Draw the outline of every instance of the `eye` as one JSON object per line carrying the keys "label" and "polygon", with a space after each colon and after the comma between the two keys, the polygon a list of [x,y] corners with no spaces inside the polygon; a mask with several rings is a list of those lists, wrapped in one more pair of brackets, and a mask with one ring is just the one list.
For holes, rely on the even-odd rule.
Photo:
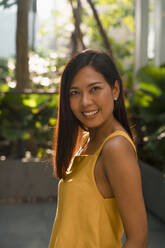
{"label": "eye", "polygon": [[102,88],[98,87],[100,86],[95,86],[91,88],[91,92],[94,92]]}
{"label": "eye", "polygon": [[80,93],[76,90],[71,90],[73,91],[70,91],[69,95],[71,96],[75,96],[79,94]]}

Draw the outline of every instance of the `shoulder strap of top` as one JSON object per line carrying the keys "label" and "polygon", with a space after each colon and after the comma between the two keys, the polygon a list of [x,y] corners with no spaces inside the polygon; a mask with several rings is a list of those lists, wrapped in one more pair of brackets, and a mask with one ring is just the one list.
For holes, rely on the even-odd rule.
{"label": "shoulder strap of top", "polygon": [[79,155],[82,150],[83,150],[84,146],[88,143],[89,139],[89,133],[85,132],[83,135],[82,139],[82,143],[79,149],[76,154],[77,155]]}
{"label": "shoulder strap of top", "polygon": [[126,132],[121,130],[118,130],[112,133],[108,136],[107,136],[100,146],[96,152],[97,155],[99,155],[106,141],[115,136],[121,135],[122,136],[123,136],[130,142],[134,149],[136,154],[136,159],[137,157],[138,159],[137,154],[136,148],[134,143],[130,137]]}

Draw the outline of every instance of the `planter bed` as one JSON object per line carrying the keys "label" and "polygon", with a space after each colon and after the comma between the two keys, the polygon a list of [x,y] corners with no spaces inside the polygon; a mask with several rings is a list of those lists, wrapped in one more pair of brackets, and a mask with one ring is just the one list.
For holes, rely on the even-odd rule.
{"label": "planter bed", "polygon": [[13,199],[17,199],[19,201],[23,200],[24,201],[30,201],[43,200],[43,201],[47,199],[51,200],[56,199],[57,195],[57,189],[58,181],[52,174],[52,167],[51,163],[39,162],[22,162],[19,160],[7,160],[5,161],[0,161],[0,197],[1,201],[10,200],[8,201],[13,201]]}
{"label": "planter bed", "polygon": [[159,218],[165,222],[165,174],[164,174],[155,168],[141,161],[140,160],[140,164],[142,179],[143,190],[144,198],[145,202],[148,209]]}

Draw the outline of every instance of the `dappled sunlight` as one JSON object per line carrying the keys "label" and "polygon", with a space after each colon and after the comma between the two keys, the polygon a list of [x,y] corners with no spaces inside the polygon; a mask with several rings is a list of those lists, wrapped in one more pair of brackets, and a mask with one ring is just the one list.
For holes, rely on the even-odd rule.
{"label": "dappled sunlight", "polygon": [[14,60],[10,58],[8,61],[8,67],[12,72],[15,68],[15,65]]}
{"label": "dappled sunlight", "polygon": [[[39,53],[31,52],[29,55],[29,67],[30,79],[33,83],[33,89],[42,87],[47,88],[55,89],[58,87],[60,80],[61,73],[66,60],[66,55],[63,53],[58,54],[55,52],[51,52],[43,57],[40,56]],[[6,75],[5,82],[9,86],[9,90],[10,88],[12,89],[16,88],[15,71],[15,63],[16,63],[14,58],[9,58],[6,65],[6,69],[9,73]],[[1,88],[3,88],[2,85]]]}
{"label": "dappled sunlight", "polygon": [[11,88],[15,88],[16,86],[16,82],[14,81],[12,82],[11,80],[9,83],[8,81],[8,86]]}
{"label": "dappled sunlight", "polygon": [[51,87],[51,88],[56,85],[59,84],[60,78],[60,68],[58,65],[58,61],[60,58],[60,57],[57,53],[53,52],[50,52],[47,56],[43,57],[40,57],[39,54],[35,53],[30,53],[29,61],[29,65],[30,77],[35,87],[35,85],[39,85],[45,87]]}
{"label": "dappled sunlight", "polygon": [[48,70],[49,72],[48,67],[50,64],[49,60],[45,59],[42,58],[37,55],[39,54],[31,54],[30,58],[29,59],[29,71],[31,72],[35,72],[39,74],[43,74],[48,72]]}
{"label": "dappled sunlight", "polygon": [[[2,183],[0,203],[1,207],[2,231],[0,243],[7,247],[18,243],[24,247],[25,243],[24,236],[28,234],[28,242],[32,245],[46,246],[47,238],[51,234],[47,224],[53,221],[47,218],[50,214],[48,201],[53,202],[51,214],[54,217],[58,194],[56,181],[52,172],[56,170],[57,174],[60,170],[56,168],[60,156],[59,147],[65,142],[64,150],[68,146],[66,141],[71,137],[67,131],[73,125],[73,113],[69,111],[61,115],[62,89],[68,88],[74,75],[82,64],[79,60],[69,75],[70,66],[67,74],[62,74],[68,62],[77,52],[90,48],[101,50],[113,55],[122,80],[124,100],[130,128],[137,149],[139,169],[144,169],[141,182],[144,183],[143,193],[145,198],[144,202],[148,210],[152,211],[152,207],[156,206],[155,216],[162,212],[164,217],[165,149],[165,59],[164,46],[165,36],[164,27],[165,21],[164,17],[165,9],[164,0],[135,1],[131,0],[32,0],[26,5],[28,1],[4,0],[0,2],[0,32],[1,36],[0,55],[0,157],[1,179]],[[86,132],[78,127],[77,131],[80,135],[74,139],[77,147],[72,147],[73,155],[69,164],[63,163],[67,169],[65,179],[69,185],[74,183],[74,179],[69,176],[72,172],[76,174],[79,150],[77,146],[86,147],[83,138],[85,137],[81,131]],[[151,247],[164,246],[164,226],[149,216],[149,225],[151,237],[150,243]],[[121,102],[114,102],[114,115],[128,131],[127,121],[122,119],[123,111],[115,115]],[[66,134],[63,142],[56,144],[56,136],[61,128],[65,122],[67,126]],[[90,60],[97,64],[99,72],[99,55]],[[154,177],[147,171],[146,166],[154,168]],[[64,80],[66,75],[67,80],[65,85],[60,87],[61,76]],[[41,203],[44,198],[45,204],[32,204],[28,206],[22,203]],[[7,203],[21,203],[16,206],[7,206]],[[20,219],[20,212],[22,206],[25,210]],[[43,213],[45,221],[49,220],[43,228]],[[88,177],[83,175],[83,182],[87,182]],[[81,233],[85,226],[80,222]],[[162,176],[156,179],[157,171]],[[144,189],[149,186],[149,195]],[[113,79],[120,81],[120,75]],[[107,81],[111,84],[111,74]],[[85,192],[84,184],[80,192]],[[65,184],[60,192],[64,193]],[[89,193],[89,197],[93,200],[93,195]],[[90,235],[90,243],[94,236]],[[22,241],[17,237],[21,234]],[[26,213],[30,206],[30,213]],[[34,220],[32,215],[34,207]],[[41,225],[37,220],[41,219]],[[36,219],[37,210],[39,214]],[[80,210],[82,209],[80,200]]]}
{"label": "dappled sunlight", "polygon": [[164,138],[165,138],[165,132],[162,132],[161,134],[157,136],[157,139],[160,140]]}
{"label": "dappled sunlight", "polygon": [[33,77],[33,82],[36,84],[41,84],[43,86],[49,86],[51,84],[51,80],[47,77],[37,76],[38,77]]}
{"label": "dappled sunlight", "polygon": [[[100,26],[88,1],[82,2],[83,6],[77,5],[78,1],[72,1],[62,0],[58,1],[50,0],[46,1],[38,0],[36,9],[30,9],[30,18],[34,15],[34,20],[30,19],[29,28],[29,48],[27,56],[29,60],[27,71],[27,81],[29,85],[22,81],[22,88],[16,84],[16,62],[17,54],[16,50],[7,58],[0,58],[0,92],[7,92],[6,96],[1,100],[5,116],[0,112],[0,119],[2,123],[3,131],[0,135],[5,139],[19,139],[28,140],[27,133],[32,137],[37,132],[42,134],[34,137],[44,143],[41,137],[46,140],[49,127],[56,126],[56,120],[58,101],[59,84],[61,79],[61,75],[69,58],[78,51],[89,47],[108,51],[105,40],[107,39],[113,51],[115,59],[123,80],[126,96],[125,100],[126,106],[133,118],[133,125],[137,127],[137,138],[140,143],[139,150],[142,158],[156,164],[159,159],[159,164],[163,164],[163,147],[165,138],[163,106],[165,67],[154,66],[150,66],[139,72],[140,77],[136,75],[133,70],[136,63],[135,58],[135,6],[133,0],[127,0],[115,1],[103,0],[93,1],[95,10],[100,20]],[[34,155],[41,157],[49,153],[47,149],[51,147],[47,145]],[[148,49],[152,50],[154,43],[149,30],[148,45]],[[21,107],[26,110],[22,112],[17,120],[12,123],[10,119],[11,115],[15,116],[21,111]],[[23,122],[27,129],[27,122],[31,127],[32,133],[26,131],[21,129]],[[17,88],[26,93],[32,92],[32,95],[22,96],[18,95]],[[149,8],[149,16],[152,17],[154,10],[153,2]],[[153,56],[148,55],[147,59],[150,64],[154,63]],[[13,130],[18,129],[18,133],[10,131],[11,123],[16,126]],[[9,9],[3,9],[4,13],[12,10],[16,5]],[[38,97],[35,96],[34,92],[43,93]],[[34,46],[30,47],[33,38]],[[5,107],[7,106],[12,110],[11,112]],[[17,70],[19,71],[25,73],[26,70]],[[74,13],[78,13],[78,19]],[[47,124],[44,118],[47,116]],[[15,33],[18,31],[15,26]],[[9,40],[7,35],[6,43]],[[153,156],[155,152],[158,156]],[[43,118],[41,121],[38,116]],[[25,51],[21,50],[21,54]],[[14,92],[13,96],[10,92]],[[8,119],[6,123],[4,119]]]}
{"label": "dappled sunlight", "polygon": [[6,156],[2,155],[1,157],[0,155],[0,161],[5,161],[6,160]]}

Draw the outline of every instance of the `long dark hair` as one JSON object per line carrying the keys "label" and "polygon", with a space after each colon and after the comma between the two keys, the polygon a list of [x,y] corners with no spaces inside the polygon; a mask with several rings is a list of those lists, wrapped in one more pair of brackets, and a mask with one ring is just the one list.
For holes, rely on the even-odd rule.
{"label": "long dark hair", "polygon": [[132,134],[129,125],[127,117],[126,109],[124,104],[123,87],[121,78],[116,66],[112,59],[104,52],[96,50],[88,49],[79,53],[72,58],[66,65],[62,75],[60,89],[60,100],[58,112],[58,117],[54,140],[54,170],[56,177],[61,178],[65,178],[65,174],[68,167],[75,153],[78,146],[78,142],[81,136],[83,128],[82,124],[78,121],[72,112],[70,107],[69,98],[69,92],[70,86],[74,77],[80,69],[84,67],[89,65],[95,69],[98,72],[102,74],[112,89],[117,79],[120,87],[120,91],[118,99],[114,103],[114,117],[118,120],[128,133],[132,139]]}

